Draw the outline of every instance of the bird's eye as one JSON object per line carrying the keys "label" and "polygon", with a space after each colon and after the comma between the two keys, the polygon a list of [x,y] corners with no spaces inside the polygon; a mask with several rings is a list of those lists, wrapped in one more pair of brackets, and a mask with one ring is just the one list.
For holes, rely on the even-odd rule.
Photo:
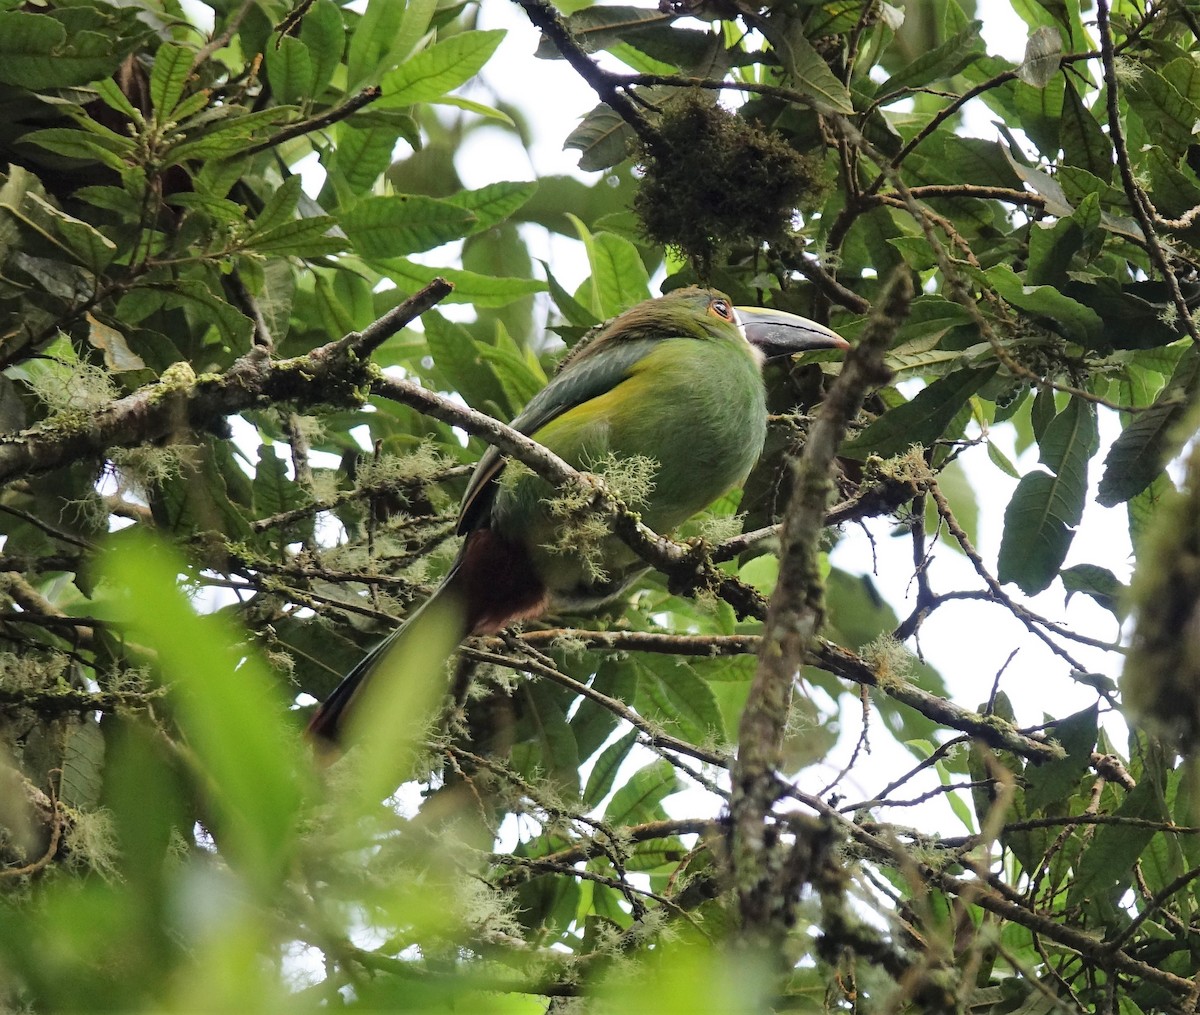
{"label": "bird's eye", "polygon": [[724,320],[730,322],[734,321],[733,313],[730,305],[727,300],[718,298],[711,301],[709,309],[714,314]]}

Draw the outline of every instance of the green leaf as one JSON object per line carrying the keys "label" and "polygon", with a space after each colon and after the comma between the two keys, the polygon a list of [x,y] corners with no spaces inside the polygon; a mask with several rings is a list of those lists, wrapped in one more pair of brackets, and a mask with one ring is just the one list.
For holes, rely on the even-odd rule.
{"label": "green leaf", "polygon": [[165,198],[166,202],[174,207],[192,209],[199,211],[212,218],[214,221],[236,227],[241,227],[246,221],[246,208],[227,199],[214,197],[198,192],[176,192]]}
{"label": "green leaf", "polygon": [[580,219],[568,213],[585,247],[592,273],[575,297],[601,319],[607,319],[644,300],[649,297],[649,277],[637,248],[629,241],[612,233],[602,232],[593,234]]}
{"label": "green leaf", "polygon": [[93,809],[100,801],[105,778],[105,763],[106,742],[95,714],[89,713],[70,723],[63,731],[64,740],[61,769],[60,798],[69,807],[80,809]]}
{"label": "green leaf", "polygon": [[725,742],[724,724],[714,695],[709,685],[684,662],[667,656],[639,666],[638,709],[675,734],[692,743]]}
{"label": "green leaf", "polygon": [[196,54],[191,50],[172,43],[163,43],[155,54],[149,85],[151,104],[160,121],[170,118],[182,97],[191,69],[192,62]]}
{"label": "green leaf", "polygon": [[679,791],[682,787],[673,764],[660,759],[640,769],[622,786],[617,790],[605,811],[605,819],[617,826],[627,826],[665,819],[666,815],[660,803],[667,796]]}
{"label": "green leaf", "polygon": [[272,891],[291,867],[298,812],[303,794],[296,774],[302,771],[296,735],[284,725],[286,706],[263,663],[241,643],[243,637],[215,616],[197,616],[179,584],[179,576],[187,571],[182,559],[135,528],[111,537],[104,560],[104,572],[118,595],[113,612],[131,641],[152,651],[155,670],[179,705],[177,717],[206,779],[224,855],[264,891]]}
{"label": "green leaf", "polygon": [[1092,110],[1085,105],[1072,79],[1067,75],[1065,83],[1061,139],[1066,161],[1087,170],[1105,182],[1111,183],[1114,165],[1112,145]]}
{"label": "green leaf", "polygon": [[394,62],[390,57],[402,58],[406,53],[399,53],[394,45],[394,41],[405,16],[407,4],[398,3],[393,0],[369,0],[364,13],[350,33],[347,60],[348,84],[350,88],[357,88],[377,80]]}
{"label": "green leaf", "polygon": [[299,506],[305,502],[299,487],[289,479],[285,461],[277,454],[274,445],[262,444],[259,448],[259,457],[253,481],[254,510],[257,517],[268,517]]}
{"label": "green leaf", "polygon": [[332,155],[330,172],[346,184],[352,196],[360,196],[368,192],[391,163],[398,140],[402,136],[416,148],[420,138],[416,122],[406,114],[397,113],[407,121],[406,125],[356,117],[339,126],[338,144]]}
{"label": "green leaf", "polygon": [[1095,311],[1060,292],[1057,288],[1047,285],[1026,285],[1008,263],[999,263],[986,270],[982,275],[1003,299],[1020,309],[1049,318],[1061,325],[1063,333],[1071,340],[1086,345],[1095,342],[1103,332],[1103,322]]}
{"label": "green leaf", "polygon": [[988,455],[990,459],[1000,470],[1013,479],[1020,479],[1020,474],[1009,458],[999,449],[994,441],[988,439],[987,444]]}
{"label": "green leaf", "polygon": [[1083,398],[1072,396],[1062,411],[1047,423],[1039,436],[1039,459],[1056,474],[1052,477],[1039,470],[1022,479],[1007,509],[999,557],[999,577],[1002,582],[1015,581],[1026,594],[1034,594],[1047,588],[1058,573],[1073,537],[1073,529],[1081,522],[1088,481],[1088,463],[1098,447],[1098,433],[1094,407]]}
{"label": "green leaf", "polygon": [[551,296],[558,310],[570,325],[579,328],[590,328],[600,323],[600,319],[592,312],[577,301],[554,277],[547,262],[541,261],[542,265],[547,277],[547,282]]}
{"label": "green leaf", "polygon": [[189,452],[176,473],[165,479],[150,492],[149,501],[155,524],[160,531],[179,537],[190,538],[201,532],[220,532],[232,539],[249,539],[253,535],[245,510],[252,498],[249,481],[226,443],[207,439]]}
{"label": "green leaf", "polygon": [[197,312],[200,319],[214,324],[230,347],[236,349],[248,347],[253,325],[251,321],[218,295],[204,283],[196,279],[178,279],[169,286],[154,285],[163,292],[164,305],[171,307],[187,307]]}
{"label": "green leaf", "polygon": [[104,103],[133,122],[137,122],[141,116],[140,112],[134,107],[115,80],[111,78],[105,78],[95,82],[90,86]]}
{"label": "green leaf", "polygon": [[508,398],[508,404],[513,415],[520,411],[546,384],[547,379],[532,351],[520,349],[498,321],[497,328],[499,333],[495,345],[476,341],[475,347],[480,358],[491,365]]}
{"label": "green leaf", "polygon": [[[1104,469],[1098,488],[1097,499],[1100,504],[1111,507],[1128,500],[1145,490],[1162,471],[1179,443],[1178,424],[1187,414],[1187,403],[1181,400],[1165,399],[1136,415],[1112,444],[1104,461]],[[1194,349],[1187,352],[1194,357]]]}
{"label": "green leaf", "polygon": [[584,790],[582,800],[584,806],[590,809],[598,806],[605,796],[610,792],[618,771],[637,741],[637,730],[632,728],[629,732],[607,747],[600,755],[593,767]]}
{"label": "green leaf", "polygon": [[845,86],[833,73],[826,62],[804,35],[798,19],[789,23],[791,30],[783,32],[774,30],[774,25],[766,20],[759,26],[766,36],[779,57],[792,88],[813,100],[818,111],[853,115],[855,111],[851,97]]}
{"label": "green leaf", "polygon": [[[1086,236],[1073,216],[1059,219],[1052,223],[1036,223],[1031,226],[1029,236],[1029,259],[1026,273],[1028,281],[1033,284],[1059,285],[1065,282],[1074,257],[1083,245]],[[1095,200],[1092,195],[1089,199],[1093,204]]]}
{"label": "green leaf", "polygon": [[196,116],[210,106],[211,94],[206,90],[201,89],[185,96],[176,107],[173,113],[173,119],[178,122],[182,122],[192,117]]}
{"label": "green leaf", "polygon": [[386,75],[382,81],[384,95],[379,101],[382,106],[406,106],[439,98],[465,83],[482,69],[506,35],[505,30],[474,30],[459,34],[438,42],[413,56],[400,67]]}
{"label": "green leaf", "polygon": [[1082,511],[1082,499],[1072,499],[1068,487],[1055,476],[1042,470],[1035,470],[1022,478],[1005,511],[1003,535],[999,554],[998,577],[1000,581],[1016,583],[1026,595],[1033,595],[1049,587],[1065,558],[1073,537],[1073,527],[1078,524]]}
{"label": "green leaf", "polygon": [[300,104],[313,99],[315,76],[312,60],[307,45],[299,38],[286,35],[277,39],[276,44],[267,46],[266,59],[267,77],[274,97],[285,103]]}
{"label": "green leaf", "polygon": [[463,325],[446,320],[438,311],[431,310],[422,316],[426,339],[435,364],[452,390],[458,391],[470,405],[482,409],[490,405],[502,410],[507,404],[505,393],[494,373],[483,361],[469,332]]}
{"label": "green leaf", "polygon": [[269,231],[279,225],[292,220],[302,192],[302,182],[299,175],[291,175],[285,179],[283,183],[272,191],[254,220],[251,236]]}
{"label": "green leaf", "polygon": [[291,115],[296,112],[295,107],[281,105],[251,112],[232,106],[206,110],[219,116],[215,119],[197,117],[188,122],[189,138],[169,150],[164,162],[165,166],[180,164],[193,159],[198,160],[216,159],[241,154],[247,147],[265,140],[286,123]]}
{"label": "green leaf", "polygon": [[286,339],[291,323],[290,316],[295,296],[296,278],[290,264],[282,258],[271,258],[263,266],[261,287],[257,294],[259,308],[270,333],[277,344]]}
{"label": "green leaf", "polygon": [[111,75],[125,56],[126,46],[124,39],[114,46],[114,39],[93,31],[83,31],[70,36],[62,23],[49,15],[8,10],[0,13],[0,82],[35,90],[82,85]]}
{"label": "green leaf", "polygon": [[1139,72],[1124,91],[1130,105],[1144,123],[1147,135],[1175,159],[1182,157],[1192,142],[1192,129],[1200,117],[1200,101],[1193,100],[1191,96],[1182,94],[1164,73],[1145,63],[1139,63]]}
{"label": "green leaf", "polygon": [[302,195],[300,176],[289,176],[270,196],[254,221],[252,230],[242,243],[242,247],[262,253],[272,253],[284,256],[313,257],[345,250],[346,241],[335,235],[330,235],[338,224],[331,216],[319,215],[297,219],[293,217]]}
{"label": "green leaf", "polygon": [[310,92],[309,98],[316,99],[325,91],[341,61],[346,45],[346,31],[341,10],[334,0],[318,0],[306,11],[301,25],[300,38],[307,47],[311,65]]}
{"label": "green leaf", "polygon": [[997,367],[993,365],[987,367],[960,369],[930,384],[909,401],[889,410],[870,424],[860,433],[842,446],[841,452],[852,457],[862,457],[868,454],[890,457],[902,453],[915,443],[927,446],[940,437],[969,399],[996,373]]}
{"label": "green leaf", "polygon": [[460,191],[443,199],[448,203],[472,213],[476,220],[471,233],[481,232],[507,219],[533,196],[537,189],[537,182],[497,182],[473,191]]}
{"label": "green leaf", "polygon": [[[1058,720],[1047,729],[1047,734],[1058,741],[1066,752],[1065,757],[1038,765],[1028,765],[1025,770],[1025,803],[1030,813],[1046,812],[1047,808],[1069,799],[1091,767],[1091,754],[1096,748],[1098,725],[1098,710],[1095,704]],[[1054,813],[1065,813],[1066,807]]]}
{"label": "green leaf", "polygon": [[98,136],[92,132],[70,128],[60,127],[32,131],[26,134],[23,140],[55,153],[76,159],[99,162],[118,173],[127,169],[136,150],[134,142],[128,138],[122,143]]}
{"label": "green leaf", "polygon": [[347,63],[349,86],[355,88],[377,81],[399,61],[406,57],[428,29],[432,18],[437,9],[437,0],[411,0],[403,4],[390,0],[370,0],[363,16],[351,32]]}
{"label": "green leaf", "polygon": [[[39,180],[15,164],[0,188],[0,207],[25,228],[60,249],[73,260],[79,260],[81,256],[89,263],[107,264],[113,257],[115,245],[86,222],[73,218],[50,203],[43,195],[44,191]],[[74,300],[80,283],[85,281],[78,269],[60,262],[32,256],[18,250],[14,254],[25,271],[35,275],[50,291]],[[62,285],[56,284],[55,279],[61,280]],[[0,215],[0,222],[7,221]]]}
{"label": "green leaf", "polygon": [[243,249],[283,256],[311,258],[340,252],[346,248],[346,240],[329,233],[338,225],[331,216],[315,216],[315,217],[289,221],[265,232],[252,234],[242,245]]}
{"label": "green leaf", "polygon": [[342,214],[339,221],[357,253],[366,258],[387,258],[412,252],[426,250],[470,234],[478,220],[474,214],[447,201],[416,195],[393,195],[365,198]]}
{"label": "green leaf", "polygon": [[[323,287],[328,288],[331,298],[336,302],[338,319],[347,325],[338,332],[343,334],[352,330],[360,330],[368,325],[377,315],[370,282],[357,272],[347,270],[335,272],[331,286],[326,286],[328,275],[322,275],[319,280]],[[400,302],[401,297],[397,294],[396,303]],[[381,304],[379,310],[385,309]]]}
{"label": "green leaf", "polygon": [[[596,52],[626,41],[636,42],[646,29],[661,28],[670,32],[679,31],[671,26],[672,17],[656,9],[626,5],[595,5],[572,12],[566,20],[567,26],[573,37],[587,52]],[[561,59],[561,51],[544,35],[535,54],[540,59]]]}
{"label": "green leaf", "polygon": [[632,851],[625,864],[627,871],[652,872],[659,872],[669,876],[677,870],[680,864],[689,854],[689,850],[677,836],[671,836],[649,840],[643,840],[635,844]]}
{"label": "green leaf", "polygon": [[12,254],[10,264],[35,280],[46,292],[60,299],[74,303],[83,303],[92,287],[93,277],[83,269],[63,260],[37,257],[18,251]]}
{"label": "green leaf", "polygon": [[1119,620],[1123,619],[1126,612],[1122,604],[1128,588],[1119,581],[1110,569],[1092,564],[1079,564],[1063,570],[1060,577],[1067,592],[1066,601],[1077,592],[1088,596],[1104,609],[1114,614]]}
{"label": "green leaf", "polygon": [[579,793],[579,756],[574,734],[566,718],[560,694],[543,684],[526,682],[522,688],[526,707],[522,716],[522,730],[530,734],[530,739],[513,746],[512,755],[514,768],[528,779],[537,781],[548,779],[554,784],[557,791],[575,799]]}
{"label": "green leaf", "polygon": [[879,85],[875,92],[876,97],[887,96],[899,91],[922,87],[936,80],[943,80],[957,74],[978,56],[983,54],[984,48],[980,33],[982,22],[973,19],[969,25],[929,51],[917,54],[899,70]]}
{"label": "green leaf", "polygon": [[460,269],[440,267],[428,267],[399,257],[379,262],[379,266],[401,289],[412,292],[421,288],[436,277],[443,277],[454,286],[454,291],[442,302],[449,303],[469,303],[479,308],[492,308],[505,306],[521,298],[546,290],[546,283],[533,279],[488,276]]}
{"label": "green leaf", "polygon": [[492,106],[457,95],[448,95],[432,101],[434,105],[453,107],[478,115],[486,119],[495,121],[513,129],[517,128],[516,122],[507,114]]}
{"label": "green leaf", "polygon": [[[1075,879],[1070,883],[1066,905],[1074,907],[1095,896],[1107,896],[1114,888],[1131,883],[1135,863],[1156,833],[1153,829],[1124,824],[1100,825],[1080,859]],[[1118,817],[1142,819],[1151,822],[1170,822],[1170,817],[1164,806],[1155,779],[1145,779],[1129,792],[1115,813]]]}
{"label": "green leaf", "polygon": [[1098,447],[1098,433],[1094,406],[1080,396],[1071,396],[1063,410],[1049,422],[1039,440],[1039,460],[1061,477],[1076,485],[1081,499],[1086,492],[1086,479],[1087,463]]}
{"label": "green leaf", "polygon": [[1028,38],[1024,59],[1017,69],[1017,77],[1025,83],[1039,89],[1047,86],[1057,73],[1060,63],[1063,48],[1061,35],[1056,28],[1049,26],[1040,26]]}
{"label": "green leaf", "polygon": [[37,207],[44,216],[53,223],[53,227],[69,251],[78,262],[96,272],[101,272],[111,263],[117,252],[116,244],[90,224],[67,214],[36,194],[32,193],[27,196],[27,202],[31,205]]}
{"label": "green leaf", "polygon": [[587,113],[576,128],[571,131],[564,143],[564,148],[575,149],[581,152],[579,168],[584,171],[597,171],[617,165],[629,156],[636,137],[632,127],[608,106],[602,103]]}

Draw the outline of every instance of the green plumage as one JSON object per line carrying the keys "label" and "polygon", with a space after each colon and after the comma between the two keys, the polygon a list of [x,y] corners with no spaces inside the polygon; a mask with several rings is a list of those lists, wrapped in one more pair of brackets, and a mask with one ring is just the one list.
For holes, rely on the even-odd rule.
{"label": "green plumage", "polygon": [[[511,424],[579,470],[592,472],[613,461],[651,460],[653,476],[638,507],[646,524],[665,534],[745,480],[762,451],[768,420],[760,368],[766,355],[847,346],[835,333],[804,319],[772,311],[732,307],[727,297],[712,290],[688,288],[639,304],[618,317],[568,357],[560,371]],[[559,492],[527,469],[513,467],[506,476],[506,459],[492,447],[481,459],[464,496],[458,528],[466,538],[458,560],[433,597],[461,617],[460,636],[497,630],[515,619],[539,615],[548,606],[575,608],[612,596],[645,566],[616,536],[604,535],[591,542],[576,540],[550,507]],[[309,731],[331,741],[339,736],[344,714],[362,686],[401,641],[419,638],[424,618],[435,615],[424,608],[351,671],[313,718]]]}
{"label": "green plumage", "polygon": [[[660,339],[631,338],[617,329],[600,336],[577,361],[539,396],[539,420],[529,435],[579,470],[594,470],[610,456],[650,458],[654,463],[652,486],[641,509],[643,520],[655,530],[667,533],[744,480],[761,452],[766,432],[766,408],[758,358],[736,325],[714,318],[706,329],[690,327],[708,300],[707,295],[662,302],[670,312],[657,315],[652,323],[662,329]],[[615,536],[604,540],[599,564],[611,581],[595,588],[578,556],[548,552],[543,546],[555,543],[555,520],[549,517],[546,504],[554,491],[540,478],[524,471],[515,483],[500,483],[491,510],[491,526],[497,533],[533,546],[533,559],[553,602],[574,605],[611,594],[633,570],[642,569],[631,551]],[[587,369],[587,400],[576,402],[580,384],[574,373]],[[519,430],[529,426],[523,415],[513,422]]]}

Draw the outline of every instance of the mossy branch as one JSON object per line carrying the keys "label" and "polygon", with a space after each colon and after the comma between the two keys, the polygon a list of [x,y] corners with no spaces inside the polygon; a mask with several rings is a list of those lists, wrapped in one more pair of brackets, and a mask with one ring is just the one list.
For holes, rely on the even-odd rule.
{"label": "mossy branch", "polygon": [[860,344],[851,350],[808,435],[802,457],[794,463],[794,490],[782,522],[780,575],[767,613],[757,672],[739,726],[739,751],[732,778],[733,868],[741,921],[750,939],[775,950],[791,923],[794,893],[782,890],[780,863],[771,856],[781,844],[769,816],[778,794],[777,771],[782,763],[782,745],[794,677],[817,644],[817,634],[824,620],[823,589],[820,574],[819,541],[832,491],[831,468],[846,427],[860,408],[868,391],[890,379],[883,357],[907,313],[913,290],[908,271],[899,270],[892,277],[865,330]]}
{"label": "mossy branch", "polygon": [[438,278],[360,332],[354,332],[299,357],[274,360],[257,345],[220,375],[196,377],[186,364],[175,364],[157,381],[88,413],[57,417],[20,432],[0,436],[0,482],[101,456],[111,447],[136,447],[196,428],[222,431],[228,415],[285,401],[306,405],[328,402],[340,404],[361,400],[361,388],[371,380],[370,355],[378,346],[449,294],[452,285]]}

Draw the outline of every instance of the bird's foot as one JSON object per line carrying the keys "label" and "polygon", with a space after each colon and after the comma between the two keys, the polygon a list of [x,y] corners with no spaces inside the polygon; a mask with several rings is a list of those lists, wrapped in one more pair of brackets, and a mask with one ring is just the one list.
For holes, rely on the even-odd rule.
{"label": "bird's foot", "polygon": [[701,589],[712,586],[711,573],[713,566],[711,560],[712,545],[702,537],[692,537],[680,544],[685,549],[668,577],[668,587],[672,594],[683,596],[691,596]]}

